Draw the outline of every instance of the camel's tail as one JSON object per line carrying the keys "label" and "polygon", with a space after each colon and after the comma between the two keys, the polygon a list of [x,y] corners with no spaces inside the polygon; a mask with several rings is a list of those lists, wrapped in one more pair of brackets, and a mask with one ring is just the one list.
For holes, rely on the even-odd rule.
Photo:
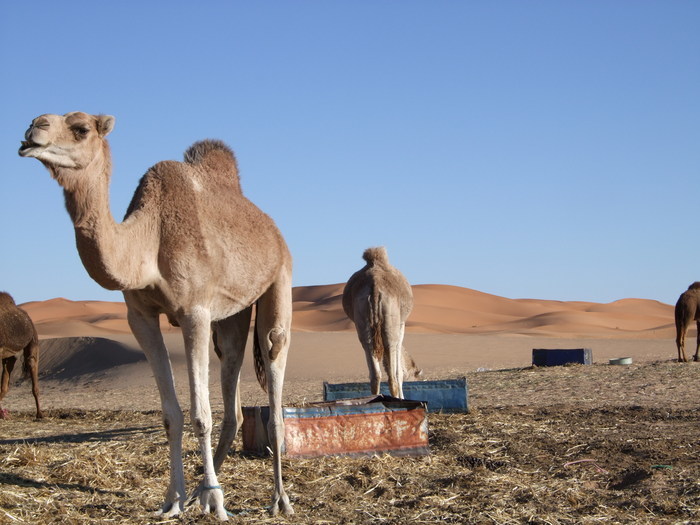
{"label": "camel's tail", "polygon": [[381,311],[381,296],[373,285],[369,300],[369,312],[370,328],[372,336],[372,351],[373,355],[379,362],[383,362],[384,356],[383,323],[383,317]]}
{"label": "camel's tail", "polygon": [[258,312],[256,306],[254,327],[253,342],[254,365],[256,376],[260,385],[265,392],[267,392],[267,380],[264,362],[258,334]]}

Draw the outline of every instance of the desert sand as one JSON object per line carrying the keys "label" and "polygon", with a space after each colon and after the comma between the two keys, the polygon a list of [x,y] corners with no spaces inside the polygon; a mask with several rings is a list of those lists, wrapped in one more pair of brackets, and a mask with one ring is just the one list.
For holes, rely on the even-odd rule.
{"label": "desert sand", "polygon": [[[625,299],[606,304],[506,298],[458,287],[442,285],[418,285],[413,287],[416,304],[408,322],[405,346],[424,373],[424,379],[459,377],[478,370],[494,370],[531,366],[532,348],[591,348],[595,364],[606,363],[614,357],[632,357],[635,363],[674,359],[675,354],[673,306],[656,301],[639,299]],[[42,350],[40,362],[43,400],[45,408],[101,408],[146,410],[159,408],[159,400],[149,367],[128,328],[124,302],[74,301],[58,298],[20,305],[31,315],[40,335]],[[290,403],[320,400],[323,382],[366,381],[366,364],[352,325],[343,312],[341,302],[343,284],[294,288],[293,342],[289,355],[284,398]],[[183,405],[187,406],[186,366],[181,334],[163,318],[162,323]],[[242,396],[244,404],[266,404],[265,396],[255,381],[249,341],[242,377]],[[32,401],[26,385],[12,388],[3,405],[12,410],[30,410]],[[220,408],[218,362],[212,351],[211,370],[212,403],[214,409]],[[695,331],[690,330],[689,341],[694,341]]]}
{"label": "desert sand", "polygon": [[[508,299],[461,288],[431,285],[414,287],[416,302],[405,344],[428,379],[466,376],[468,382],[469,413],[430,415],[430,456],[418,458],[397,457],[285,459],[284,477],[296,510],[294,523],[624,523],[655,524],[698,523],[699,508],[697,427],[698,363],[675,363],[673,306],[631,298],[607,304]],[[36,422],[28,382],[13,387],[3,404],[12,415],[0,427],[0,482],[0,523],[152,523],[168,476],[167,445],[160,419],[160,402],[150,370],[127,328],[124,303],[53,301],[24,304],[42,336],[41,387],[46,418]],[[340,307],[341,284],[295,289],[294,329],[285,385],[286,404],[321,400],[323,381],[367,381],[364,357],[355,334]],[[271,482],[269,460],[240,453],[240,435],[219,477],[233,523],[280,523],[266,514]],[[531,367],[532,349],[537,348],[591,348],[594,366]],[[164,324],[182,406],[188,406],[185,360],[179,331]],[[241,392],[244,404],[268,404],[254,377],[249,348],[242,376]],[[197,484],[197,441],[192,432],[185,432],[188,487]],[[212,351],[211,398],[215,421],[220,421],[222,408],[216,358]],[[183,523],[214,523],[191,507],[179,520]],[[609,366],[611,357],[633,357],[631,366]]]}

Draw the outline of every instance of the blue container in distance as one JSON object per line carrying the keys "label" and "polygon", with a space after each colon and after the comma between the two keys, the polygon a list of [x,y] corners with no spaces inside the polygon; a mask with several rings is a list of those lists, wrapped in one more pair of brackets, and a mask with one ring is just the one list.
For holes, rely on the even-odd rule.
{"label": "blue container in distance", "polygon": [[592,352],[590,348],[580,348],[576,349],[532,349],[532,366],[559,366],[569,364],[583,364],[588,365],[592,364]]}

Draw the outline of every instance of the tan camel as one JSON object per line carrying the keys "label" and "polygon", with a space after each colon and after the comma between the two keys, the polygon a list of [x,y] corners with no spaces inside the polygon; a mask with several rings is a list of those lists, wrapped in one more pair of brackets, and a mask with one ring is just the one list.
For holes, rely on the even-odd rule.
{"label": "tan camel", "polygon": [[[0,357],[2,364],[2,377],[0,385],[0,403],[9,390],[10,378],[18,355],[22,350],[24,359],[24,377],[31,377],[32,383],[32,392],[35,400],[37,420],[43,418],[39,398],[38,373],[39,345],[37,332],[33,323],[27,313],[16,305],[11,295],[5,292],[0,292]],[[5,418],[6,412],[0,406],[0,419]]]}
{"label": "tan camel", "polygon": [[675,306],[676,340],[678,355],[678,362],[687,362],[685,351],[685,340],[687,331],[690,324],[694,319],[698,332],[697,336],[696,351],[693,358],[694,362],[699,360],[700,344],[700,282],[695,282],[690,285],[686,291],[681,294]]}
{"label": "tan camel", "polygon": [[[106,137],[113,129],[115,117],[74,112],[62,116],[47,114],[33,119],[18,154],[39,159],[63,188],[67,210],[74,224],[78,251],[89,275],[104,288],[124,291],[129,325],[150,363],[160,393],[164,424],[170,448],[170,482],[159,514],[171,517],[181,514],[187,502],[182,455],[183,414],[176,395],[171,364],[159,326],[159,314],[164,313],[172,323],[182,327],[188,365],[192,427],[199,441],[203,464],[203,479],[191,498],[198,497],[203,512],[214,512],[219,519],[227,520],[217,473],[242,422],[238,384],[253,306],[257,304],[254,350],[259,382],[268,389],[271,416],[268,428],[273,450],[274,490],[270,512],[294,513],[282,483],[280,451],[284,436],[281,397],[291,332],[291,256],[274,222],[242,195],[234,153],[222,142],[209,140],[195,143],[185,153],[183,162],[163,161],[150,168],[141,180],[122,223],[116,223],[109,208],[110,150]],[[211,441],[212,422],[208,388],[209,348],[213,330],[216,335],[216,348],[221,360],[221,378],[225,412],[216,453],[212,458]]]}
{"label": "tan camel", "polygon": [[362,255],[367,264],[351,276],[344,289],[342,300],[344,311],[355,324],[359,340],[365,352],[369,372],[371,392],[376,396],[380,391],[382,363],[388,377],[389,389],[392,396],[404,399],[403,382],[404,372],[409,377],[417,377],[421,375],[412,358],[406,353],[403,343],[406,321],[412,309],[413,303],[411,286],[401,272],[389,263],[387,252],[384,247],[367,248]]}

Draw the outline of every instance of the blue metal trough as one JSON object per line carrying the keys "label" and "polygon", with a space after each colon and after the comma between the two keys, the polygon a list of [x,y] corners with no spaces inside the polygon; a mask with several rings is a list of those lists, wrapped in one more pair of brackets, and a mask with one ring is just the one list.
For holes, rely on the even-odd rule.
{"label": "blue metal trough", "polygon": [[[427,403],[429,412],[442,412],[447,413],[468,412],[468,392],[467,381],[465,377],[457,379],[424,381],[403,382],[404,399],[420,401]],[[369,383],[353,383],[331,384],[324,381],[324,401],[329,401],[362,397],[371,395]],[[388,383],[382,382],[380,386],[380,394],[389,395]]]}

